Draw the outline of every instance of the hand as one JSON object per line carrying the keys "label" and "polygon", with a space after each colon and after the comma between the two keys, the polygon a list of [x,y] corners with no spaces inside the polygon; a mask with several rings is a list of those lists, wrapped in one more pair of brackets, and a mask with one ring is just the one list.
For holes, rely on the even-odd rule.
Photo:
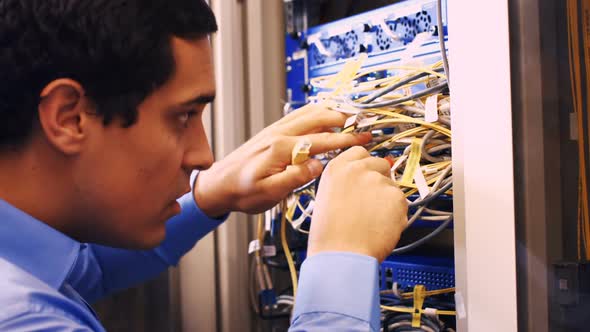
{"label": "hand", "polygon": [[332,251],[351,252],[375,257],[381,262],[391,253],[407,223],[407,203],[403,194],[390,178],[390,163],[384,159],[373,157],[362,147],[355,147],[346,151],[330,162],[323,173],[317,195],[311,226],[308,247],[308,256],[323,252]]}
{"label": "hand", "polygon": [[209,216],[219,216],[231,211],[240,211],[250,213],[262,212],[274,206],[295,189],[307,183],[320,175],[324,166],[317,160],[311,159],[300,165],[291,165],[291,152],[296,143],[304,138],[311,142],[311,155],[322,153],[355,145],[367,144],[371,138],[370,134],[343,134],[331,132],[331,128],[344,126],[347,116],[338,112],[329,110],[317,105],[309,105],[291,113],[262,131],[224,159],[215,163],[209,170],[200,172],[194,191],[195,198],[200,208]]}

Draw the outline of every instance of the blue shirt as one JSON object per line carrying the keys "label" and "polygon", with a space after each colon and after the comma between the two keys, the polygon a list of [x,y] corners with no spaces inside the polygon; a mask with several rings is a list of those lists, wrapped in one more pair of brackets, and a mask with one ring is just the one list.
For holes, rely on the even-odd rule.
{"label": "blue shirt", "polygon": [[[148,251],[125,250],[93,244],[81,244],[0,199],[0,331],[105,331],[89,304],[120,289],[127,288],[156,276],[172,265],[176,265],[181,257],[193,247],[198,240],[223,222],[206,216],[197,206],[191,193],[179,199],[183,212],[168,221],[166,239],[159,247]],[[303,264],[300,276],[300,285],[290,331],[379,331],[379,316],[377,282],[377,260],[366,256],[342,253],[324,253],[311,257]]]}

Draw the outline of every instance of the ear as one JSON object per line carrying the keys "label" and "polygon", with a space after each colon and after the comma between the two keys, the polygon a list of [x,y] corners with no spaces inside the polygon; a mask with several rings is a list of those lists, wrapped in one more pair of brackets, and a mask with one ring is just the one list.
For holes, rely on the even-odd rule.
{"label": "ear", "polygon": [[89,106],[85,101],[83,87],[77,82],[70,79],[63,78],[52,81],[42,91],[40,96],[41,100],[38,107],[39,119],[41,127],[48,141],[56,148],[64,153],[69,155],[79,153],[87,134],[84,126],[88,119],[89,114],[85,108]]}

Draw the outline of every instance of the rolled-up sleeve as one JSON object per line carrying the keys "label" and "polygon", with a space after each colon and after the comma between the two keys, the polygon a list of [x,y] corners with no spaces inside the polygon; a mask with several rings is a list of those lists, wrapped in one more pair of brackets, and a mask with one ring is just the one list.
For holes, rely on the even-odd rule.
{"label": "rolled-up sleeve", "polygon": [[295,305],[290,332],[311,331],[379,331],[379,300],[378,263],[376,259],[368,256],[350,253],[333,252],[329,253],[321,253],[308,258],[303,264],[301,270],[299,288],[296,298]]}

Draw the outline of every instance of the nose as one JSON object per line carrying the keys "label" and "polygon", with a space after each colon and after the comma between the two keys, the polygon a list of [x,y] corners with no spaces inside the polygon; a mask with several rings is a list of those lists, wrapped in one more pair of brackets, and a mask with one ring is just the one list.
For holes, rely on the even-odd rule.
{"label": "nose", "polygon": [[187,137],[187,149],[183,158],[183,166],[187,171],[198,170],[204,170],[210,168],[214,161],[214,157],[210,147],[202,121],[200,119],[198,123]]}

